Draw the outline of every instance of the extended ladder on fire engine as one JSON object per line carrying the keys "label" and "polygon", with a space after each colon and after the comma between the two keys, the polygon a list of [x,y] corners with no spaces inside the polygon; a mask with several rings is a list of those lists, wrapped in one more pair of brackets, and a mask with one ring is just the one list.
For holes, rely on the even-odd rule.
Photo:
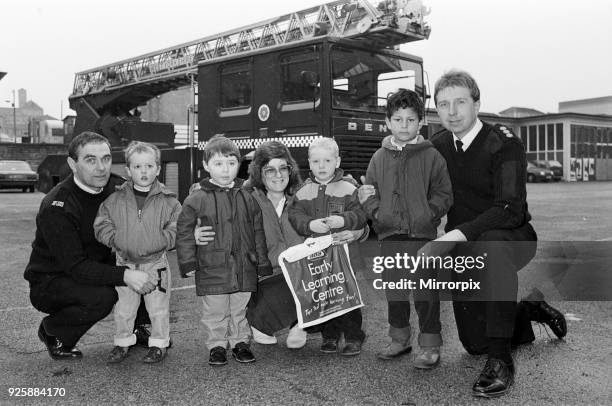
{"label": "extended ladder on fire engine", "polygon": [[389,47],[408,42],[425,39],[429,36],[430,29],[423,21],[421,16],[415,18],[398,7],[396,0],[384,0],[375,8],[366,0],[339,0],[299,11],[241,28],[129,59],[77,73],[71,98],[71,104],[86,100],[89,108],[97,111],[104,108],[105,104],[126,99],[122,104],[124,108],[132,108],[152,97],[190,84],[197,75],[197,67],[200,62],[285,44],[320,35],[349,38],[374,44],[381,48]]}

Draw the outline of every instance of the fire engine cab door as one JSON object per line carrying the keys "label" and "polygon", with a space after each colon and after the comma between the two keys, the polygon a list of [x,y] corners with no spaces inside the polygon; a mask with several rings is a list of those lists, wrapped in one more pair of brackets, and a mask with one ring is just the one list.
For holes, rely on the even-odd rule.
{"label": "fire engine cab door", "polygon": [[320,64],[318,47],[311,46],[303,48],[290,50],[278,53],[267,53],[254,58],[254,89],[255,99],[253,119],[254,135],[262,139],[278,139],[291,147],[307,147],[314,136],[322,134],[323,130],[323,125],[321,117]]}

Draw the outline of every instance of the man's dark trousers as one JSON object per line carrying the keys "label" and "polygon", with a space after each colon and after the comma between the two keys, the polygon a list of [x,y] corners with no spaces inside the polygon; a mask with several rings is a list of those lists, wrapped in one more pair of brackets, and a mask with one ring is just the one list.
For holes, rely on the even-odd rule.
{"label": "man's dark trousers", "polygon": [[[459,293],[453,293],[453,308],[459,337],[465,349],[471,354],[487,354],[489,338],[511,338],[512,345],[515,346],[533,341],[535,337],[531,325],[528,309],[524,304],[516,302],[518,287],[518,272],[534,257],[536,248],[536,233],[528,222],[519,228],[487,231],[474,242],[460,243],[453,251],[453,256],[476,257],[486,253],[484,269],[477,271],[481,282],[481,290],[468,297]],[[462,274],[454,273],[453,278],[458,281],[466,281],[475,274],[466,272]]]}
{"label": "man's dark trousers", "polygon": [[110,313],[118,297],[114,286],[100,286],[79,284],[68,276],[46,275],[41,275],[37,280],[30,283],[30,298],[33,305],[39,311],[50,314],[43,319],[43,325],[47,333],[60,339],[65,346],[73,348],[79,340],[91,327]]}

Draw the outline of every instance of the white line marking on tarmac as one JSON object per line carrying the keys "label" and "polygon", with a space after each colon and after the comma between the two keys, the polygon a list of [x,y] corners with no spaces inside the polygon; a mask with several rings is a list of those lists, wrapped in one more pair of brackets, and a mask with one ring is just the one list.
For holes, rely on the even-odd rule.
{"label": "white line marking on tarmac", "polygon": [[[0,312],[7,312],[25,310],[31,310],[35,309],[31,306],[23,306],[19,307],[9,307],[1,309],[0,308]],[[195,285],[188,285],[186,286],[185,286],[173,288],[170,290],[173,291],[183,290],[195,288]]]}
{"label": "white line marking on tarmac", "polygon": [[577,317],[576,316],[575,314],[571,313],[567,313],[563,316],[565,316],[566,320],[571,321],[582,321],[582,319]]}
{"label": "white line marking on tarmac", "polygon": [[2,309],[0,309],[0,312],[5,312],[23,310],[28,310],[35,309],[31,306],[26,306],[22,307],[10,307]]}
{"label": "white line marking on tarmac", "polygon": [[12,218],[0,219],[0,222],[4,222],[21,221],[33,221],[36,219],[33,217],[23,217],[21,218]]}
{"label": "white line marking on tarmac", "polygon": [[180,287],[172,288],[171,291],[182,290],[195,288],[195,285],[189,285]]}

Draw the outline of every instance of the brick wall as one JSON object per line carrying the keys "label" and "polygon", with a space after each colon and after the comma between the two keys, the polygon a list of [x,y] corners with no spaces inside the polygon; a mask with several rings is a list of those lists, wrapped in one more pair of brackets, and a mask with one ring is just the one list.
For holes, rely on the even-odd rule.
{"label": "brick wall", "polygon": [[0,143],[0,159],[5,160],[22,160],[26,161],[31,165],[33,170],[36,171],[38,166],[47,155],[54,154],[67,154],[67,145],[59,144],[22,144]]}

